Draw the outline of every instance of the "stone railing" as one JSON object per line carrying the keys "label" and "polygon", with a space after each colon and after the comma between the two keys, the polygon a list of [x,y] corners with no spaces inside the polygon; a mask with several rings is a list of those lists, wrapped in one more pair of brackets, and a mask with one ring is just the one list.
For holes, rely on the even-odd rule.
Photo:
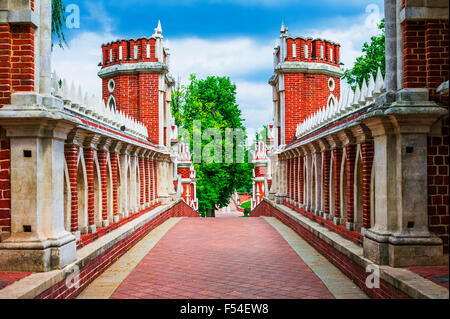
{"label": "stone railing", "polygon": [[61,79],[54,71],[52,74],[52,95],[62,100],[63,100],[65,109],[76,113],[84,117],[89,118],[116,129],[121,129],[125,132],[141,139],[148,139],[148,134],[147,127],[142,123],[136,120],[130,116],[125,114],[121,110],[116,110],[105,105],[103,99],[93,95],[89,95],[85,92],[83,92],[80,86],[77,87],[73,82],[69,85],[65,79]]}
{"label": "stone railing", "polygon": [[297,126],[296,137],[300,138],[317,129],[331,122],[335,121],[359,110],[370,104],[380,95],[385,92],[384,79],[379,68],[375,80],[371,73],[369,79],[369,84],[367,85],[365,79],[360,87],[357,85],[355,92],[350,88],[347,89],[339,101],[339,102],[331,106],[325,107],[319,110]]}

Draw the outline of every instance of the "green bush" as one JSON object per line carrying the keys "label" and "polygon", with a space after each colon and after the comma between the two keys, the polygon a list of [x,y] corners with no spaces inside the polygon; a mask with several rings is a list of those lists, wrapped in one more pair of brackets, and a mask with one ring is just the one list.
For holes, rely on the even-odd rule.
{"label": "green bush", "polygon": [[239,206],[243,209],[250,209],[251,207],[251,201],[248,201],[243,203]]}

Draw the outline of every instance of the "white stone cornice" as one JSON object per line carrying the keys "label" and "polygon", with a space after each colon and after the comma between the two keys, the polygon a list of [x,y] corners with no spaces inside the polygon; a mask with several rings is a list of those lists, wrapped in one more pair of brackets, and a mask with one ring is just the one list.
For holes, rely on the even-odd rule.
{"label": "white stone cornice", "polygon": [[103,79],[121,74],[148,73],[157,72],[166,74],[168,71],[168,67],[166,64],[159,62],[139,62],[137,63],[130,63],[113,65],[102,69],[98,72],[98,76]]}
{"label": "white stone cornice", "polygon": [[322,63],[308,62],[303,62],[285,62],[278,64],[274,71],[277,73],[299,73],[297,72],[306,73],[312,73],[316,74],[319,73],[337,77],[341,77],[344,73],[342,69],[338,67]]}

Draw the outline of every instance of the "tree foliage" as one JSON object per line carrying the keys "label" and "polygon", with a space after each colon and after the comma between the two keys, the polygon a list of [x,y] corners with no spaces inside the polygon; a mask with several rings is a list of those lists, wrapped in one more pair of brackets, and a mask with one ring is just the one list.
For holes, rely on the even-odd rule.
{"label": "tree foliage", "polygon": [[67,44],[65,37],[64,30],[63,30],[65,23],[65,8],[63,0],[52,0],[52,28],[51,26],[52,36],[53,40],[57,41],[58,45],[62,48]]}
{"label": "tree foliage", "polygon": [[[177,86],[173,93],[171,105],[172,111],[176,124],[189,132],[191,146],[193,150],[193,142],[194,120],[201,121],[201,128],[202,134],[209,128],[217,128],[225,137],[225,128],[244,129],[241,113],[236,102],[236,87],[228,77],[222,77],[210,76],[205,79],[198,79],[195,75],[191,75],[189,86]],[[245,155],[245,163],[236,163],[236,148],[245,148],[244,143],[233,140],[233,160],[225,159],[225,139],[222,139],[222,163],[207,163],[203,160],[199,163],[194,163],[197,174],[197,194],[199,201],[199,211],[202,215],[211,214],[217,209],[228,206],[231,195],[237,189],[243,189],[250,190],[252,185],[252,173],[253,165],[247,162],[248,150],[244,149]],[[202,140],[202,149],[212,140]],[[193,156],[199,156],[194,150]]]}
{"label": "tree foliage", "polygon": [[378,36],[372,36],[370,43],[364,43],[362,50],[364,54],[356,59],[356,61],[352,69],[346,69],[343,77],[352,88],[352,89],[356,89],[357,83],[360,87],[364,79],[368,82],[370,74],[375,76],[379,67],[384,78],[385,72],[385,24],[384,19],[378,25],[378,29],[382,30],[382,34]]}

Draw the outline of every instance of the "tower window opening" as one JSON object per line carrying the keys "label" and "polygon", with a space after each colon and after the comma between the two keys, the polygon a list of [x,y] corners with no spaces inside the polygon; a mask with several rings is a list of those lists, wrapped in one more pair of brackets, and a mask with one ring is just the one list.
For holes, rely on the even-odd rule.
{"label": "tower window opening", "polygon": [[138,58],[138,47],[136,44],[134,47],[134,59],[137,60]]}
{"label": "tower window opening", "polygon": [[308,45],[305,45],[304,48],[304,55],[305,59],[308,59]]}
{"label": "tower window opening", "polygon": [[324,49],[323,44],[320,48],[320,55],[321,59],[324,59]]}
{"label": "tower window opening", "polygon": [[113,53],[111,48],[109,51],[109,59],[111,63],[113,60]]}
{"label": "tower window opening", "polygon": [[114,97],[111,95],[108,102],[108,108],[111,110],[116,111],[116,103]]}
{"label": "tower window opening", "polygon": [[333,50],[334,49],[330,48],[330,61],[333,61]]}
{"label": "tower window opening", "polygon": [[294,42],[292,45],[292,57],[294,58],[298,57],[296,55],[296,45]]}
{"label": "tower window opening", "polygon": [[123,58],[123,47],[121,46],[119,46],[119,60],[122,60]]}
{"label": "tower window opening", "polygon": [[150,44],[147,44],[146,51],[146,58],[149,59],[150,57]]}

